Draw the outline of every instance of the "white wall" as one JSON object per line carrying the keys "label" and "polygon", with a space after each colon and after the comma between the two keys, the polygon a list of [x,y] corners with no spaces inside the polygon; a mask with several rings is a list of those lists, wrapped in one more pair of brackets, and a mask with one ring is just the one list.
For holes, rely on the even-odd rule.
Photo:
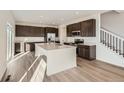
{"label": "white wall", "polygon": [[111,11],[106,13],[105,13],[101,15],[101,27],[103,27],[111,31],[120,35],[124,37],[124,12],[119,14],[120,13],[113,12],[115,11]]}
{"label": "white wall", "polygon": [[[5,72],[6,66],[7,64],[6,59],[7,53],[6,55],[7,51],[7,47],[6,40],[7,42],[6,37],[6,33],[5,29],[6,25],[7,22],[11,24],[12,25],[14,29],[13,28],[13,33],[15,30],[15,23],[13,17],[13,16],[10,11],[2,11],[1,9],[0,14],[0,79],[1,79],[4,72]],[[13,54],[14,54],[14,37],[13,36]],[[13,35],[14,36],[14,32],[13,34]]]}
{"label": "white wall", "polygon": [[66,34],[66,26],[65,25],[61,25],[58,27],[59,33],[59,39],[61,43],[68,41],[65,39],[67,39]]}
{"label": "white wall", "polygon": [[[119,66],[124,67],[124,63],[122,62],[124,62],[124,58],[121,56],[112,51],[106,47],[102,44],[101,44],[99,40],[100,40],[100,21],[101,23],[100,18],[100,14],[95,14],[84,18],[76,19],[78,20],[73,20],[73,21],[63,25],[59,26],[60,27],[60,38],[61,36],[60,41],[62,41],[64,39],[64,41],[69,42],[73,42],[74,40],[74,38],[77,38],[84,39],[85,42],[89,42],[93,43],[92,42],[96,44],[96,59],[112,64]],[[78,22],[89,19],[90,19],[92,18],[96,19],[96,37],[70,37],[66,37],[66,28],[65,30],[66,25],[73,23]],[[61,34],[62,33],[64,32],[64,34]],[[64,38],[62,38],[63,36]]]}
{"label": "white wall", "polygon": [[116,65],[122,67],[124,67],[124,57],[122,56],[121,56],[113,51],[106,47],[101,44],[98,44],[98,48],[97,51],[98,49],[97,53],[98,51],[97,59],[100,60],[101,60],[108,63]]}
{"label": "white wall", "polygon": [[44,37],[15,37],[15,42],[44,42]]}

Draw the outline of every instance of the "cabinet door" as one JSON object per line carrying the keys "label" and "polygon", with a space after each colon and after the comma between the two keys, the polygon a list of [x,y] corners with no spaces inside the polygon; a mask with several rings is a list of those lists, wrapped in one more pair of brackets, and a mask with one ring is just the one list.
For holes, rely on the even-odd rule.
{"label": "cabinet door", "polygon": [[41,27],[29,26],[16,25],[16,36],[19,37],[39,37],[44,36],[44,28]]}
{"label": "cabinet door", "polygon": [[31,32],[30,34],[31,29],[30,28],[26,26],[16,25],[16,36],[19,37],[26,37],[30,36]]}
{"label": "cabinet door", "polygon": [[87,60],[91,60],[96,59],[96,46],[95,45],[93,46],[79,45],[78,46],[78,56],[84,58],[89,59]]}
{"label": "cabinet door", "polygon": [[58,34],[58,30],[59,29],[55,28],[55,33],[57,38],[59,35]]}
{"label": "cabinet door", "polygon": [[45,34],[46,37],[47,33],[55,33],[56,37],[58,37],[58,28],[48,27],[45,28],[45,32],[46,36]]}
{"label": "cabinet door", "polygon": [[42,37],[46,36],[45,35],[45,29],[42,27],[40,28],[41,32],[40,32]]}
{"label": "cabinet door", "polygon": [[78,47],[78,55],[79,57],[83,57],[84,55],[83,50],[85,50],[81,47]]}
{"label": "cabinet door", "polygon": [[86,21],[82,21],[84,22],[81,22],[81,36],[86,37],[87,36],[88,28],[87,27],[88,23]]}
{"label": "cabinet door", "polygon": [[78,23],[74,23],[72,26],[72,31],[76,31],[80,30],[81,25],[80,22]]}
{"label": "cabinet door", "polygon": [[67,35],[68,37],[72,37],[72,31],[67,31]]}
{"label": "cabinet door", "polygon": [[77,31],[81,29],[81,23],[80,22],[78,23],[71,24],[66,27],[67,29],[67,36],[70,37],[72,36],[72,31]]}
{"label": "cabinet door", "polygon": [[93,32],[92,30],[92,36],[94,36],[95,38],[96,34],[96,20],[94,19],[92,19],[92,28]]}
{"label": "cabinet door", "polygon": [[89,20],[88,20],[81,22],[81,36],[86,37],[92,37],[96,36],[96,23],[95,19],[91,19]]}
{"label": "cabinet door", "polygon": [[89,52],[90,52],[89,47],[86,47],[84,51],[85,55],[84,53],[84,58],[85,58],[89,59],[89,55],[90,57]]}
{"label": "cabinet door", "polygon": [[67,37],[71,37],[72,35],[72,31],[70,26],[67,26]]}
{"label": "cabinet door", "polygon": [[34,37],[41,37],[41,28],[39,27],[32,27],[34,26],[30,27],[31,29],[31,34],[32,32],[31,36]]}
{"label": "cabinet door", "polygon": [[21,44],[19,43],[15,43],[15,56],[16,54],[21,52]]}
{"label": "cabinet door", "polygon": [[96,28],[95,30],[96,26],[95,23],[95,19],[92,19],[87,21],[88,25],[87,24],[88,32],[88,36],[90,37],[91,36],[95,36],[96,32]]}
{"label": "cabinet door", "polygon": [[78,56],[84,58],[89,59],[90,53],[89,55],[89,51],[90,51],[88,46],[80,45],[78,47]]}

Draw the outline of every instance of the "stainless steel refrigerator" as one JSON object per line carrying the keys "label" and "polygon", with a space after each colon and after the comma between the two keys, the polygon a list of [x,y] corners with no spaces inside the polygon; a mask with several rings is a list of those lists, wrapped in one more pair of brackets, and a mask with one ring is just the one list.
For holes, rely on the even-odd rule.
{"label": "stainless steel refrigerator", "polygon": [[55,38],[55,33],[47,33],[47,42],[55,42],[56,36]]}

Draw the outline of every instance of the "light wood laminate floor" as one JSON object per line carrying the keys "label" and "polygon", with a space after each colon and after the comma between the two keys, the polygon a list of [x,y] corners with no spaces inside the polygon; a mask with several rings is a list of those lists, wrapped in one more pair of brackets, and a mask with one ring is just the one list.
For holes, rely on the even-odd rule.
{"label": "light wood laminate floor", "polygon": [[111,65],[100,61],[95,60],[91,61],[86,60],[78,57],[77,60],[77,62],[78,66],[74,68],[64,71],[48,77],[46,79],[45,77],[45,82],[123,82],[124,80],[124,68],[113,66],[115,65]]}

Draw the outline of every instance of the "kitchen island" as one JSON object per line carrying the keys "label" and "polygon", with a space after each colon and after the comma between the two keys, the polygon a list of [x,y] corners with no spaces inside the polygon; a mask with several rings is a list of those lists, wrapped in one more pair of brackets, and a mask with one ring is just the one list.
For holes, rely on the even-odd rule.
{"label": "kitchen island", "polygon": [[47,67],[47,75],[49,76],[56,73],[72,68],[77,66],[76,61],[76,47],[73,46],[63,45],[58,44],[54,43],[37,43],[39,44],[35,44],[35,56],[37,56],[42,55],[46,57]]}

